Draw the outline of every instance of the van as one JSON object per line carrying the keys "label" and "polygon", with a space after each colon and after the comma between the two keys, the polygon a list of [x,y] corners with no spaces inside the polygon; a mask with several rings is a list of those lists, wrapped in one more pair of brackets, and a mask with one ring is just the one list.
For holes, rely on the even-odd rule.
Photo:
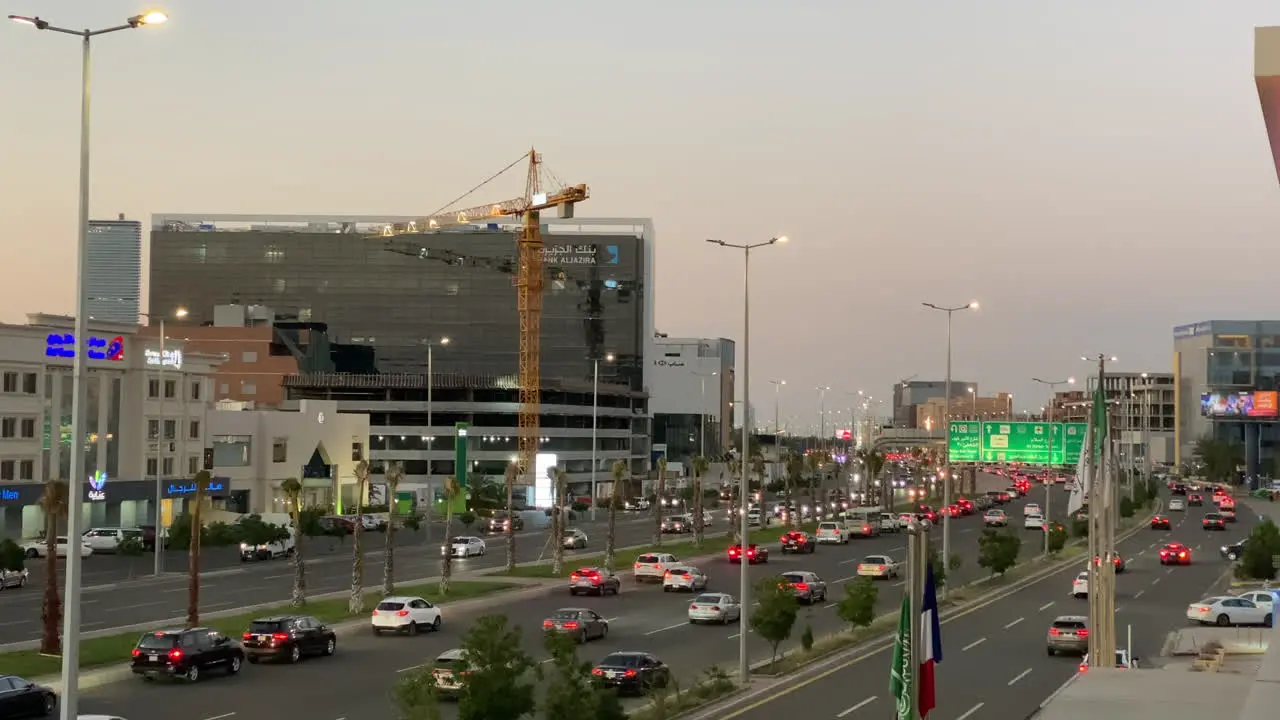
{"label": "van", "polygon": [[872,537],[879,536],[881,529],[881,517],[879,508],[871,507],[860,507],[848,510],[844,522],[847,527],[851,536],[864,537]]}

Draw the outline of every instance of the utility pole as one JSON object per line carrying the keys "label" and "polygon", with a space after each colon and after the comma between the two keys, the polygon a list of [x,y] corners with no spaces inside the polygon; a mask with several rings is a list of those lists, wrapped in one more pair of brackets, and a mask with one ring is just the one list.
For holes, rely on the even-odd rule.
{"label": "utility pole", "polygon": [[1090,547],[1089,592],[1090,617],[1089,664],[1094,667],[1115,668],[1115,537],[1118,496],[1113,463],[1111,429],[1113,425],[1109,404],[1106,399],[1105,370],[1106,356],[1099,355],[1096,391],[1093,400],[1093,441],[1089,461],[1090,490],[1089,495],[1089,541]]}

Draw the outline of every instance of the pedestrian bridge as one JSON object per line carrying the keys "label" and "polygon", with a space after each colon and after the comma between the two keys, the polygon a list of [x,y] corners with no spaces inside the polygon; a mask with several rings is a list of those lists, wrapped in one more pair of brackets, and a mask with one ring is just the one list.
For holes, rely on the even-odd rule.
{"label": "pedestrian bridge", "polygon": [[913,447],[931,445],[942,446],[945,442],[945,433],[941,430],[934,430],[903,428],[891,428],[882,430],[880,435],[876,437],[872,444],[872,450],[878,450],[890,447]]}

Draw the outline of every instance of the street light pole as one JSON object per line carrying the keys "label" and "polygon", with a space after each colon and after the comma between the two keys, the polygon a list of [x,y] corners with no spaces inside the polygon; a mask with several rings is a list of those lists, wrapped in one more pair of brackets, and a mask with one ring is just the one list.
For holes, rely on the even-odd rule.
{"label": "street light pole", "polygon": [[[432,339],[427,341],[427,410],[426,483],[428,499],[426,540],[429,541],[430,514],[434,511],[435,497],[432,485],[432,454],[435,440],[433,424],[433,393],[434,383],[433,350],[436,340]],[[441,337],[438,341],[441,346],[447,346],[450,342],[450,337]],[[446,528],[444,537],[448,539],[448,528]],[[458,472],[457,467],[454,474]]]}
{"label": "street light pole", "polygon": [[[780,388],[786,384],[786,380],[769,380],[775,389],[774,434],[774,458],[772,478],[773,483],[779,481],[781,453],[780,437],[781,433],[779,422],[780,394]],[[786,502],[790,502],[789,496]]]}
{"label": "street light pole", "polygon": [[[597,491],[597,458],[598,406],[599,369],[600,359],[594,358],[593,366],[592,440],[590,490],[591,494],[590,513],[590,518],[593,523],[596,519]],[[606,362],[612,362],[614,358],[613,354],[606,354],[605,358]],[[657,498],[658,502],[662,502],[662,498]]]}
{"label": "street light pole", "polygon": [[[1045,506],[1044,515],[1046,524],[1044,530],[1044,554],[1047,558],[1050,551],[1049,542],[1051,517],[1050,506],[1053,484],[1049,474],[1053,466],[1054,427],[1053,422],[1053,402],[1057,386],[1074,384],[1074,377],[1070,377],[1063,381],[1048,381],[1038,378],[1032,378],[1034,382],[1048,386],[1050,390],[1050,400],[1047,412],[1047,421],[1049,425],[1049,438],[1048,457],[1046,461],[1045,494]],[[1065,437],[1065,432],[1063,442],[1064,464],[1066,460],[1065,454],[1066,450]]]}
{"label": "street light pole", "polygon": [[[166,333],[165,318],[164,314],[139,313],[150,320],[158,317],[160,334],[159,343],[160,361],[158,369],[158,412],[159,416],[158,425],[155,482],[155,512],[154,575],[158,577],[163,571],[164,563],[163,559],[165,530],[161,509],[163,498],[163,474],[162,459],[163,425],[165,418],[165,389],[167,358],[166,351]],[[189,312],[184,308],[180,307],[174,311],[174,316],[179,319],[185,318]],[[144,457],[149,457],[150,452],[145,452]]]}
{"label": "street light pole", "polygon": [[[76,30],[54,26],[39,17],[9,15],[8,19],[41,30],[78,37],[81,41],[82,63],[78,213],[76,229],[77,267],[75,289],[75,299],[71,453],[68,489],[67,537],[76,540],[82,535],[83,519],[85,460],[85,420],[84,393],[87,382],[87,371],[85,353],[88,312],[88,299],[85,293],[85,277],[87,273],[87,238],[89,230],[91,82],[91,41],[93,37],[165,22],[168,16],[158,11],[131,17],[122,25],[96,30]],[[82,558],[78,552],[68,552],[65,567],[65,587],[63,600],[62,667],[61,677],[63,693],[59,706],[60,720],[75,720],[78,715],[78,686],[80,651],[81,587]]]}
{"label": "street light pole", "polygon": [[[707,242],[726,247],[742,250],[744,255],[743,351],[742,355],[743,377],[743,416],[742,445],[740,463],[742,468],[739,493],[740,542],[745,546],[749,540],[748,514],[745,510],[749,493],[748,474],[750,428],[749,407],[750,376],[749,371],[750,347],[749,262],[750,250],[788,241],[787,236],[776,236],[765,242],[750,244],[734,244],[708,238]],[[745,686],[750,682],[750,670],[748,656],[747,633],[739,633],[739,682]],[[749,563],[743,562],[741,566],[739,598],[742,607],[751,608],[749,596],[750,587]]]}
{"label": "street light pole", "polygon": [[[967,310],[976,310],[980,307],[976,300],[960,306],[941,306],[931,303],[922,303],[926,308],[946,313],[946,372],[944,386],[944,404],[946,455],[944,462],[944,479],[943,483],[944,501],[944,509],[951,505],[952,484],[953,480],[950,458],[951,423],[950,413],[952,368],[952,320],[954,313]],[[944,512],[943,517],[943,538],[942,561],[945,566],[950,560],[951,517],[949,512]],[[949,593],[948,586],[944,584],[944,594]],[[975,412],[976,416],[976,391],[975,394]]]}

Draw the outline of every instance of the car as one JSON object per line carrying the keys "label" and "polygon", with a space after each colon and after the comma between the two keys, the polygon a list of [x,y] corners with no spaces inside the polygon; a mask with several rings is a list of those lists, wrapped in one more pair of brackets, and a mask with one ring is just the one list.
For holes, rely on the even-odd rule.
{"label": "car", "polygon": [[814,553],[816,550],[816,542],[814,538],[801,531],[794,530],[783,534],[780,538],[781,550],[784,554],[793,553]]}
{"label": "car", "polygon": [[1168,509],[1171,511],[1185,511],[1186,507],[1185,501],[1181,498],[1175,497],[1169,500]]}
{"label": "car", "polygon": [[900,571],[900,564],[895,561],[887,555],[867,555],[857,566],[857,575],[861,577],[868,577],[882,579],[898,578]]}
{"label": "car", "polygon": [[621,579],[615,574],[603,568],[595,567],[582,567],[571,573],[569,577],[569,588],[571,596],[579,594],[596,594],[602,596],[609,594],[618,595],[620,591]]}
{"label": "car", "polygon": [[222,671],[229,675],[238,674],[246,657],[243,648],[228,637],[213,629],[201,627],[186,629],[164,630],[142,634],[132,650],[131,672],[151,681],[159,678],[184,679],[189,682],[196,682],[208,671]]}
{"label": "car", "polygon": [[1047,525],[1045,519],[1042,515],[1036,514],[1031,515],[1026,515],[1024,518],[1024,529],[1038,529],[1043,531]]}
{"label": "car", "polygon": [[425,627],[437,632],[442,627],[442,614],[440,608],[423,598],[410,596],[388,596],[378,603],[371,615],[371,628],[374,635],[379,635],[386,631],[415,635]]}
{"label": "car", "polygon": [[239,549],[241,562],[266,560],[284,557],[292,555],[295,550],[294,538],[289,534],[276,541],[258,544],[240,543]]}
{"label": "car", "polygon": [[1256,591],[1240,594],[1239,598],[1252,602],[1257,606],[1266,608],[1270,611],[1274,609],[1276,591],[1272,590],[1266,590],[1264,591]]}
{"label": "car", "polygon": [[653,581],[661,583],[664,579],[666,570],[680,564],[678,558],[670,553],[658,552],[640,554],[633,565],[633,577],[636,582]]}
{"label": "car", "polygon": [[709,580],[706,574],[698,568],[690,566],[677,566],[668,569],[664,575],[662,587],[664,592],[675,590],[697,592],[707,589]]}
{"label": "car", "polygon": [[[45,558],[49,549],[44,537],[21,545],[24,555],[29,558]],[[58,535],[55,539],[55,553],[57,558],[66,558],[68,551],[68,537]],[[82,541],[79,545],[79,553],[82,558],[90,556],[93,552],[92,548]]]}
{"label": "car", "polygon": [[[1139,657],[1134,657],[1130,660],[1127,650],[1121,649],[1115,650],[1115,667],[1118,669],[1127,669],[1139,667]],[[1078,667],[1078,671],[1082,673],[1087,671],[1089,664],[1089,655],[1086,653]]]}
{"label": "car", "polygon": [[42,686],[17,676],[0,676],[0,716],[7,720],[12,719],[44,717],[53,715],[57,707],[58,701],[57,695],[50,688]]}
{"label": "car", "polygon": [[1220,553],[1223,558],[1233,561],[1237,560],[1243,556],[1247,537],[1234,544],[1223,545],[1220,549]]}
{"label": "car", "polygon": [[262,660],[275,660],[296,663],[307,656],[332,656],[336,650],[336,632],[315,618],[305,615],[284,615],[261,618],[252,621],[247,631],[243,633],[241,644],[250,663],[256,663]]}
{"label": "car", "polygon": [[1084,616],[1072,615],[1056,617],[1048,630],[1047,637],[1047,655],[1051,657],[1059,653],[1082,654],[1087,654],[1089,632],[1087,628],[1088,618]]}
{"label": "car", "polygon": [[1192,556],[1191,549],[1180,543],[1167,543],[1160,549],[1159,554],[1161,565],[1190,565]]}
{"label": "car", "polygon": [[694,598],[688,609],[688,620],[690,624],[709,623],[727,624],[731,622],[740,622],[742,615],[742,609],[741,605],[734,596],[723,593],[703,593]]}
{"label": "car", "polygon": [[524,526],[523,518],[518,514],[513,514],[509,518],[507,512],[496,512],[493,516],[489,518],[485,525],[486,531],[490,533],[505,533],[509,525],[513,531],[519,531],[523,530]]}
{"label": "car", "polygon": [[1273,621],[1271,604],[1261,605],[1245,598],[1225,596],[1214,596],[1189,605],[1186,614],[1186,619],[1203,624],[1215,624],[1219,626],[1250,625],[1262,625],[1270,627]]}
{"label": "car", "polygon": [[609,624],[606,619],[594,611],[586,608],[563,608],[555,611],[543,623],[543,631],[569,634],[579,645],[594,639],[604,639],[608,636]]}
{"label": "car", "polygon": [[1169,516],[1157,514],[1152,517],[1150,525],[1151,529],[1156,529],[1171,530],[1172,528]]}
{"label": "car", "polygon": [[839,544],[847,544],[850,542],[851,534],[847,528],[842,522],[825,521],[818,524],[815,541],[818,543]]}
{"label": "car", "polygon": [[1171,488],[1171,493],[1174,495],[1180,495],[1184,496],[1188,494],[1188,489],[1186,485],[1182,483],[1174,483]]}
{"label": "car", "polygon": [[4,569],[0,568],[0,591],[10,587],[22,588],[26,585],[29,575],[29,571],[24,568],[19,570]]}
{"label": "car", "polygon": [[882,533],[898,533],[903,527],[900,517],[892,513],[884,512],[880,516],[880,528]]}
{"label": "car", "polygon": [[1029,503],[1023,506],[1023,516],[1036,515],[1044,515],[1039,505],[1035,503]]}
{"label": "car", "polygon": [[1000,510],[993,509],[986,512],[983,517],[984,525],[988,527],[1004,527],[1008,525],[1008,519],[1006,514]]}
{"label": "car", "polygon": [[[1113,553],[1112,560],[1116,573],[1124,572],[1127,567],[1127,560],[1118,553]],[[1095,566],[1100,566],[1101,562],[1099,557],[1095,556],[1094,561]]]}
{"label": "car", "polygon": [[[768,548],[753,544],[748,545],[745,553],[749,565],[754,564],[764,564],[769,562],[769,553]],[[743,550],[740,544],[731,545],[727,550],[727,556],[731,564],[740,564],[743,554]]]}
{"label": "car", "polygon": [[1189,494],[1186,498],[1186,502],[1187,506],[1203,506],[1204,502],[1203,496],[1199,494]]}
{"label": "car", "polygon": [[904,529],[914,524],[919,522],[917,513],[902,513],[898,514],[898,527]]}
{"label": "car", "polygon": [[458,536],[452,538],[448,546],[441,546],[441,554],[463,559],[475,556],[485,556],[487,548],[484,539],[474,536]]}
{"label": "car", "polygon": [[1222,517],[1225,522],[1232,523],[1237,522],[1237,516],[1234,507],[1228,507],[1224,506],[1219,508],[1218,514]]}
{"label": "car", "polygon": [[437,656],[432,665],[432,676],[436,692],[441,697],[445,699],[456,699],[463,689],[463,682],[461,678],[468,672],[468,664],[466,660],[466,651],[460,648],[455,648],[446,651]]}
{"label": "car", "polygon": [[647,498],[639,497],[634,497],[624,501],[623,509],[629,511],[647,511],[650,507],[650,503]]}
{"label": "car", "polygon": [[566,529],[563,535],[563,546],[567,549],[581,549],[587,547],[588,537],[585,532],[577,528]]}
{"label": "car", "polygon": [[610,653],[594,666],[591,672],[595,683],[604,687],[617,689],[621,693],[629,693],[643,694],[654,688],[665,688],[670,685],[672,673],[669,667],[655,656],[644,652],[625,651]]}
{"label": "car", "polygon": [[1088,571],[1080,571],[1072,582],[1071,595],[1078,599],[1082,599],[1088,597],[1089,593],[1089,575]]}
{"label": "car", "polygon": [[662,522],[660,526],[660,531],[665,534],[680,534],[691,533],[695,530],[692,518],[686,515],[676,515],[663,518]]}
{"label": "car", "polygon": [[1215,530],[1220,531],[1225,531],[1226,522],[1222,515],[1218,513],[1207,513],[1203,516],[1202,523],[1202,530],[1209,531]]}
{"label": "car", "polygon": [[782,574],[782,580],[790,586],[801,604],[811,605],[817,602],[827,600],[827,584],[815,573],[807,571],[793,571]]}
{"label": "car", "polygon": [[96,527],[82,532],[82,540],[96,553],[115,553],[121,542],[128,538],[136,538],[139,542],[143,542],[145,547],[144,532],[142,528]]}
{"label": "car", "polygon": [[323,516],[318,519],[318,524],[325,535],[334,536],[344,536],[354,533],[355,523],[349,519],[339,516]]}

